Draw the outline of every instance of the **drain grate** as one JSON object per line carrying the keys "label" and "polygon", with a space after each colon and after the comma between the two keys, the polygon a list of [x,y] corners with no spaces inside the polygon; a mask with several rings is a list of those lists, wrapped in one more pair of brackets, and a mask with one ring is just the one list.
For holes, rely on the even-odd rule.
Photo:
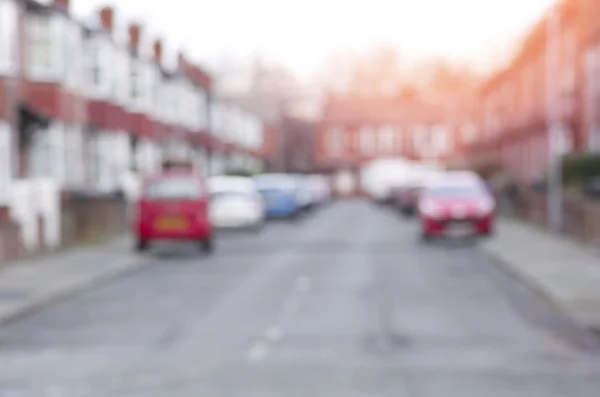
{"label": "drain grate", "polygon": [[[19,300],[24,298],[28,296],[29,295],[29,291],[20,290],[0,289],[0,300],[13,301]],[[0,397],[2,397],[2,395],[0,395]]]}

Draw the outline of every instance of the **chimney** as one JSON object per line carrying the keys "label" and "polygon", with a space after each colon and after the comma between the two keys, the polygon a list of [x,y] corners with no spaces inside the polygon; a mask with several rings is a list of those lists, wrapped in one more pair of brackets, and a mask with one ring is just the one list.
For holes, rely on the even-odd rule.
{"label": "chimney", "polygon": [[101,23],[101,26],[108,31],[111,32],[113,31],[114,23],[114,11],[112,7],[103,7],[99,12],[100,19]]}
{"label": "chimney", "polygon": [[163,45],[161,39],[156,39],[153,45],[153,47],[154,59],[156,63],[160,65],[162,64],[163,52]]}
{"label": "chimney", "polygon": [[54,0],[53,2],[54,6],[61,10],[62,11],[69,12],[70,0]]}
{"label": "chimney", "polygon": [[135,52],[139,51],[140,40],[141,36],[141,27],[139,24],[133,23],[129,25],[129,42],[130,46]]}

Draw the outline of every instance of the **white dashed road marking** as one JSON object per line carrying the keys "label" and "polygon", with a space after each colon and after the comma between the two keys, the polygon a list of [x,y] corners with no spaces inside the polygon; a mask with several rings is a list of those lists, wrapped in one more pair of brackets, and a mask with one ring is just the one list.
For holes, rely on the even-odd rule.
{"label": "white dashed road marking", "polygon": [[267,330],[266,335],[265,335],[268,340],[272,342],[276,342],[280,340],[283,336],[283,332],[281,330],[278,326],[272,326]]}
{"label": "white dashed road marking", "polygon": [[311,286],[311,280],[310,278],[305,276],[298,279],[297,278],[296,285],[296,289],[301,292],[305,292],[309,290]]}
{"label": "white dashed road marking", "polygon": [[266,355],[267,351],[267,347],[264,343],[260,342],[259,342],[251,348],[248,354],[250,360],[256,361],[260,360]]}
{"label": "white dashed road marking", "polygon": [[276,324],[270,327],[266,330],[264,340],[256,343],[248,352],[248,358],[253,361],[261,360],[268,352],[268,345],[277,343],[283,338],[285,325],[294,315],[298,308],[299,301],[304,294],[311,288],[311,278],[304,276],[297,279],[295,283],[295,289],[286,300],[281,313]]}

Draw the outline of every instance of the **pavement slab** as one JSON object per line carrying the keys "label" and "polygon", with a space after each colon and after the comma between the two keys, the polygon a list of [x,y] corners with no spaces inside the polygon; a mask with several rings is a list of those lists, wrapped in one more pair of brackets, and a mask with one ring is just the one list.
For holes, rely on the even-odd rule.
{"label": "pavement slab", "polygon": [[133,254],[131,248],[132,244],[127,236],[122,236],[100,246],[87,247],[16,262],[0,269],[0,324],[14,320],[40,308],[88,289],[102,283],[124,275],[149,263],[149,259]]}
{"label": "pavement slab", "polygon": [[600,255],[593,251],[579,244],[541,230],[537,227],[513,220],[503,219],[499,221],[497,236],[482,245],[483,250],[497,259],[499,263],[515,276],[521,279],[547,298],[584,326],[593,329],[600,329]]}

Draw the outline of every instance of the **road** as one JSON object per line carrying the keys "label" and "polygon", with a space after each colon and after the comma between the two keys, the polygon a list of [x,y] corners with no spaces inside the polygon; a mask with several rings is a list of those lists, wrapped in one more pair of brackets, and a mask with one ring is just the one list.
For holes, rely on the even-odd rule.
{"label": "road", "polygon": [[334,204],[294,224],[281,222],[270,225],[261,235],[237,234],[222,236],[215,257],[203,257],[193,249],[175,250],[165,246],[152,254],[161,259],[138,272],[38,312],[0,329],[0,396],[164,397],[219,396],[412,397],[545,397],[566,396],[597,397],[600,393],[600,353],[595,340],[539,297],[505,273],[473,245],[460,243],[419,245],[415,225],[384,209],[359,201]]}

